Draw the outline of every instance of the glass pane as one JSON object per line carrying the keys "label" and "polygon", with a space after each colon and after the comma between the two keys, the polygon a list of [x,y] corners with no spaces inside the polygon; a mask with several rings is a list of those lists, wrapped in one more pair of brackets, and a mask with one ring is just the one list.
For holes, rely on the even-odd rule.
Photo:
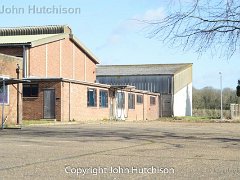
{"label": "glass pane", "polygon": [[0,89],[0,103],[4,103],[2,102],[7,103],[8,103],[8,86],[5,86],[5,95],[3,91],[3,86],[1,86]]}
{"label": "glass pane", "polygon": [[34,97],[38,96],[38,85],[32,85],[31,92],[31,96],[35,96]]}
{"label": "glass pane", "polygon": [[97,104],[96,99],[97,101],[96,93],[96,89],[88,89],[88,93],[87,91],[88,97],[88,106],[96,106]]}

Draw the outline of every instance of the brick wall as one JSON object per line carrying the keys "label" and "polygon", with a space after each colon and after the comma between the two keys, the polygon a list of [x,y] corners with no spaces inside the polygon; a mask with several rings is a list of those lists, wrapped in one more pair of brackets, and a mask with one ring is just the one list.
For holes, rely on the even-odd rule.
{"label": "brick wall", "polygon": [[48,48],[47,52],[48,50],[48,56],[47,60],[48,62],[47,73],[47,77],[60,77],[60,41],[56,41],[58,42],[49,43],[47,47]]}
{"label": "brick wall", "polygon": [[[146,95],[145,96],[145,100],[146,104],[145,102],[146,108],[145,106],[146,114],[146,119],[150,120],[154,120],[159,118],[159,98],[158,96]],[[156,100],[154,105],[151,105],[150,102],[150,98],[151,96],[156,98],[154,99]]]}
{"label": "brick wall", "polygon": [[[62,89],[62,113],[63,121],[75,120],[77,121],[96,120],[109,119],[110,107],[109,105],[108,108],[103,108],[99,107],[99,91],[100,89],[107,90],[106,88],[102,88],[91,86],[85,85],[66,82],[63,82]],[[88,107],[87,104],[87,89],[89,88],[95,88],[97,91],[97,106],[95,107]],[[108,101],[109,103],[109,98]],[[70,113],[69,111],[70,108]]]}
{"label": "brick wall", "polygon": [[30,83],[39,84],[39,92],[38,97],[23,97],[23,119],[28,120],[34,120],[43,119],[44,115],[44,111],[43,107],[44,101],[44,89],[55,89],[56,104],[55,109],[56,118],[57,120],[61,120],[61,82],[37,82],[31,81],[32,82]]}
{"label": "brick wall", "polygon": [[[159,118],[158,100],[158,96],[152,96],[156,98],[156,104],[154,105],[150,105],[150,98],[152,95],[140,93],[129,92],[127,93],[124,94],[126,94],[125,97],[126,101],[125,102],[125,107],[127,111],[127,120],[135,120],[133,121],[142,120],[154,120]],[[128,108],[128,93],[135,94],[135,107],[134,109],[130,109]],[[137,103],[137,95],[142,95],[143,97],[143,103]]]}
{"label": "brick wall", "polygon": [[75,79],[79,80],[83,80],[84,82],[85,78],[85,57],[84,53],[81,52],[81,50],[77,49],[76,45],[75,47]]}
{"label": "brick wall", "polygon": [[93,64],[93,60],[92,62],[87,56],[86,58],[86,71],[87,69],[86,77],[86,81],[89,82],[95,82],[96,80],[96,66],[94,62]]}
{"label": "brick wall", "polygon": [[78,80],[90,82],[95,82],[96,78],[96,66],[94,62],[86,55],[69,39],[66,39],[58,41],[39,46],[30,48],[29,53],[29,59],[28,63],[29,71],[29,77],[61,77],[65,78]]}
{"label": "brick wall", "polygon": [[[66,82],[62,82],[58,81],[59,82],[39,82],[39,94],[38,97],[29,97],[31,98],[23,97],[23,119],[29,120],[36,119],[43,119],[44,115],[43,109],[44,101],[44,89],[50,88],[55,89],[56,101],[56,109],[55,107],[56,120],[60,121],[66,121],[73,120],[77,121],[94,120],[109,119],[109,108],[103,108],[99,107],[99,99],[97,101],[97,107],[87,107],[87,88],[89,87],[97,89],[97,93],[98,99],[99,97],[99,89],[105,89],[107,88],[102,88],[89,86],[80,84]],[[30,83],[38,83],[33,81]]]}
{"label": "brick wall", "polygon": [[46,73],[46,45],[41,45],[43,46],[40,46],[32,48],[29,49],[29,72],[29,76],[44,77],[45,77]]}
{"label": "brick wall", "polygon": [[[108,107],[104,108],[100,107],[99,103],[99,90],[108,90],[108,88],[100,87],[93,85],[86,85],[78,83],[68,82],[61,82],[60,80],[57,82],[39,82],[39,96],[35,98],[23,98],[23,115],[24,119],[43,119],[44,93],[44,89],[52,88],[55,89],[56,99],[56,110],[55,108],[56,119],[59,121],[71,121],[73,120],[78,121],[94,120],[110,119],[110,103],[111,99],[112,98],[108,97]],[[158,96],[155,96],[156,100],[155,105],[150,105],[150,95],[136,92],[130,92],[135,94],[135,109],[128,109],[128,92],[124,90],[125,94],[125,112],[126,120],[154,120],[159,118],[158,109]],[[88,107],[87,102],[87,92],[88,88],[95,88],[97,92],[97,107]],[[137,104],[137,94],[145,96],[143,98],[144,102],[141,104]],[[34,83],[34,81],[31,82]]]}
{"label": "brick wall", "polygon": [[62,77],[66,78],[73,79],[73,72],[74,74],[73,69],[73,47],[72,42],[68,39],[66,39],[62,41]]}
{"label": "brick wall", "polygon": [[129,109],[128,106],[128,96],[127,94],[126,101],[126,107],[128,110],[128,118],[126,119],[131,120],[143,120],[143,103],[141,104],[137,103],[137,95],[143,95],[139,93],[130,93],[135,95],[135,108],[133,109]]}
{"label": "brick wall", "polygon": [[[0,54],[0,76],[1,76],[12,78],[16,78],[17,77],[16,72],[16,67],[18,63],[20,66],[21,69],[22,67],[22,59],[4,55]],[[6,120],[6,124],[16,124],[17,120],[17,91],[16,89],[17,85],[10,85],[8,86],[9,90],[9,104],[7,104],[5,105],[4,114]],[[22,102],[20,97],[19,107],[20,106],[20,114],[19,118],[21,122],[22,116]],[[0,103],[0,114],[2,114],[2,110],[1,105]],[[20,83],[20,93],[22,88],[21,84]]]}

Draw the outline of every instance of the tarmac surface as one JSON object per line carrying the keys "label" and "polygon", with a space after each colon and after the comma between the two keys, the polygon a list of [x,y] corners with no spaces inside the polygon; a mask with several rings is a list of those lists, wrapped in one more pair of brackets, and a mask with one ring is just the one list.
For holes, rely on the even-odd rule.
{"label": "tarmac surface", "polygon": [[69,179],[125,179],[143,180],[176,179],[240,179],[240,123],[175,123],[154,121],[152,122],[121,122],[99,123],[92,123],[69,125],[53,125],[31,126],[20,129],[8,129],[0,130],[0,179]]}

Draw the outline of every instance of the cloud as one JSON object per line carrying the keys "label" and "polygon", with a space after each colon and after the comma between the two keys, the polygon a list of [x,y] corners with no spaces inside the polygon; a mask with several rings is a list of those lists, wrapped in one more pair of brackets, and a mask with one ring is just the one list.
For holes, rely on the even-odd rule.
{"label": "cloud", "polygon": [[153,21],[160,20],[164,18],[165,16],[164,8],[162,7],[160,7],[156,9],[151,9],[146,11],[143,15],[139,16],[140,20],[143,19],[141,20]]}
{"label": "cloud", "polygon": [[146,26],[146,22],[144,21],[157,21],[162,20],[165,16],[165,12],[163,7],[158,7],[160,8],[153,9],[149,9],[144,12],[141,14],[139,14],[135,15],[127,20],[123,23],[122,24],[122,28],[120,29],[124,29],[126,31],[133,31],[140,30]]}
{"label": "cloud", "polygon": [[110,46],[114,46],[119,44],[120,43],[125,39],[127,35],[133,32],[138,32],[142,30],[146,25],[147,24],[143,22],[146,21],[158,21],[164,18],[165,16],[165,12],[163,7],[158,7],[160,8],[153,9],[149,9],[144,12],[140,14],[133,15],[133,16],[129,18],[124,20],[113,29],[112,32],[107,38],[104,44],[101,45],[97,47],[97,50],[101,50]]}
{"label": "cloud", "polygon": [[110,46],[113,46],[119,44],[121,41],[121,35],[117,33],[111,33],[107,38],[104,44],[101,45],[96,48],[97,51],[98,49],[98,51],[106,48]]}

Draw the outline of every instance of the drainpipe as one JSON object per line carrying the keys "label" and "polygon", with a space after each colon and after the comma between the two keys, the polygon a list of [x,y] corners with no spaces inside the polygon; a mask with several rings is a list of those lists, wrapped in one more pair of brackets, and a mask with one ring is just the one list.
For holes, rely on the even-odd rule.
{"label": "drainpipe", "polygon": [[4,100],[5,94],[5,80],[3,77],[3,93],[2,98],[3,102],[2,103],[2,127],[0,128],[4,129],[4,108],[5,104]]}
{"label": "drainpipe", "polygon": [[144,96],[144,92],[143,95],[143,120],[145,120],[145,114],[144,110],[145,112],[145,106],[144,108],[145,102],[144,104],[145,99]]}
{"label": "drainpipe", "polygon": [[[20,122],[19,117],[19,95],[20,89],[19,91],[20,87],[19,89],[19,82],[17,85],[17,124],[18,126]],[[20,67],[18,63],[17,66],[16,71],[17,75],[17,79],[19,79]]]}
{"label": "drainpipe", "polygon": [[171,82],[172,84],[171,89],[172,93],[171,91],[172,95],[171,103],[172,113],[172,117],[174,117],[174,94],[175,96],[174,88],[175,90],[174,83],[175,83],[174,80],[174,76],[172,76]]}

